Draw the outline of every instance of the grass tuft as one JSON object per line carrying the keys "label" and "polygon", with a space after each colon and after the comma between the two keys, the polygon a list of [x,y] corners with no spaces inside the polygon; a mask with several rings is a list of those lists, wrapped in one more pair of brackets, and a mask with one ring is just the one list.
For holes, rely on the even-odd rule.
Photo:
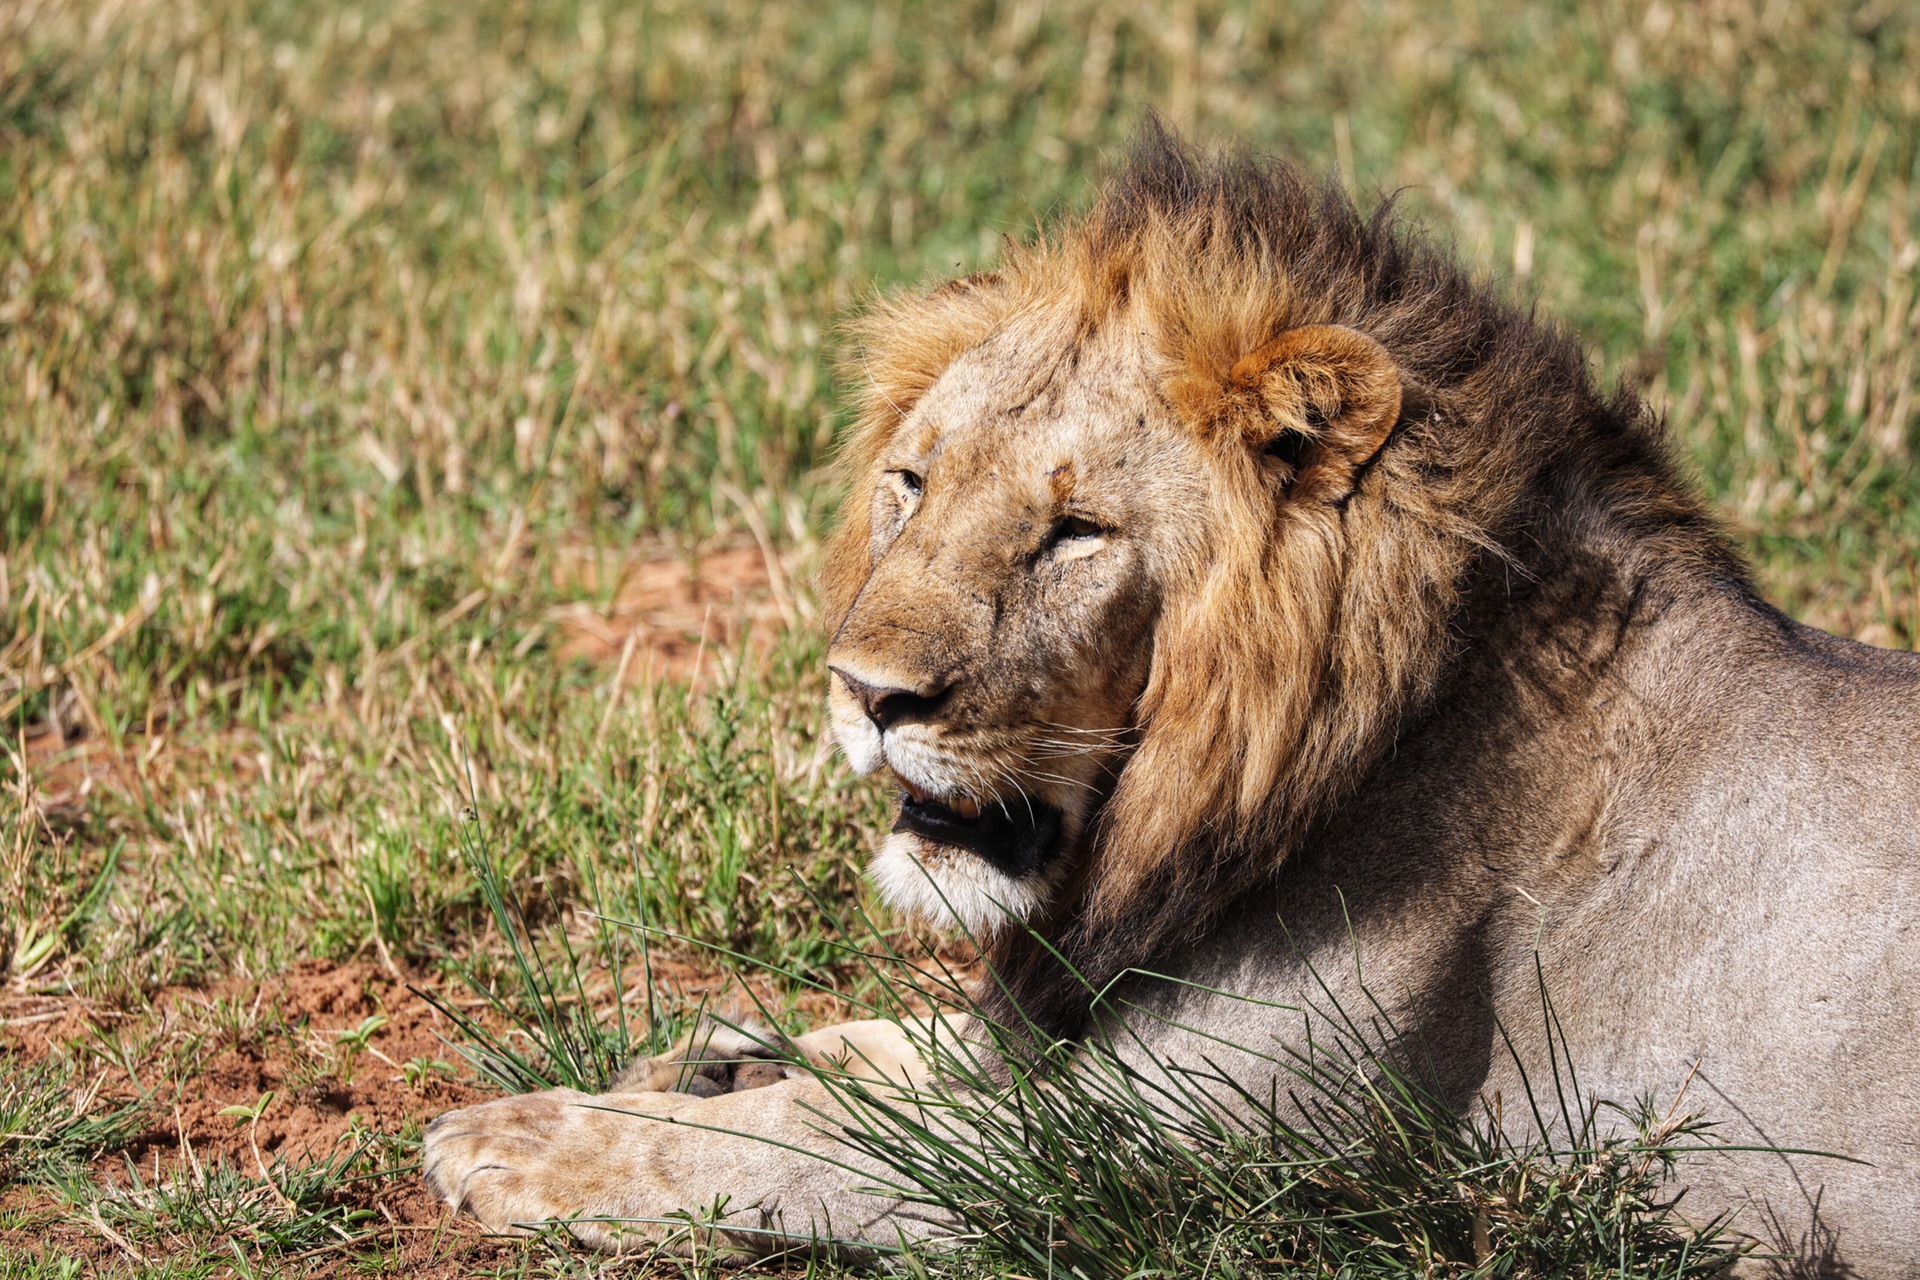
{"label": "grass tuft", "polygon": [[[433,991],[412,989],[450,1019],[465,1039],[456,1048],[482,1078],[511,1093],[563,1087],[589,1093],[603,1092],[621,1068],[633,1058],[662,1052],[699,1016],[654,984],[649,933],[641,929],[631,950],[624,945],[625,931],[609,927],[606,904],[596,898],[593,932],[582,951],[564,929],[551,931],[555,949],[551,955],[541,948],[518,895],[503,878],[489,848],[477,808],[462,813],[461,852],[510,955],[507,993],[466,966],[459,966],[460,977],[506,1029],[500,1033]],[[611,974],[614,1003],[609,1015],[598,1014],[586,980],[594,967],[603,967]],[[637,977],[645,998],[645,1018],[636,1024],[628,1016],[629,977]]]}
{"label": "grass tuft", "polygon": [[102,1075],[81,1083],[69,1064],[47,1059],[0,1074],[0,1188],[10,1183],[70,1176],[88,1161],[119,1149],[138,1133],[146,1118],[141,1101],[107,1102],[99,1098]]}
{"label": "grass tuft", "polygon": [[[1577,1276],[1669,1280],[1718,1275],[1749,1247],[1724,1234],[1724,1219],[1689,1221],[1673,1181],[1682,1158],[1714,1148],[1710,1121],[1645,1099],[1629,1106],[1583,1096],[1543,985],[1542,1001],[1552,1080],[1523,1080],[1531,1138],[1511,1138],[1498,1100],[1481,1099],[1479,1115],[1465,1116],[1422,1073],[1416,1037],[1402,1035],[1380,1005],[1349,1011],[1329,998],[1311,1013],[1317,1036],[1304,1047],[1222,1045],[1223,1055],[1269,1064],[1274,1083],[1257,1090],[1212,1064],[1157,1060],[1121,1021],[1078,1047],[1036,1038],[1030,1022],[981,1019],[977,1039],[929,1034],[914,1014],[934,1009],[979,1015],[950,970],[907,960],[867,919],[835,933],[869,938],[856,954],[882,981],[869,1013],[899,1021],[934,1069],[934,1083],[905,1091],[796,1061],[829,1088],[846,1118],[830,1120],[841,1140],[891,1171],[888,1191],[959,1226],[954,1241],[910,1253],[901,1265],[926,1276],[1079,1275]],[[514,1022],[547,1063],[578,1053],[582,956],[567,946],[550,963],[529,954],[524,1004],[493,997],[493,1012]],[[649,928],[602,917],[601,948],[630,932],[644,948]],[[552,1074],[493,1069],[507,1088],[546,1088]],[[488,1036],[476,1048],[476,1061],[500,1051]]]}
{"label": "grass tuft", "polygon": [[[1505,1137],[1492,1105],[1470,1122],[1398,1055],[1375,1041],[1355,1039],[1280,1057],[1273,1091],[1255,1092],[1207,1064],[1192,1066],[1119,1053],[1112,1043],[1089,1046],[1072,1061],[1001,1077],[974,1048],[943,1043],[932,1051],[943,1081],[902,1098],[848,1079],[835,1089],[855,1119],[844,1139],[890,1167],[907,1196],[966,1226],[959,1250],[925,1255],[928,1274],[1463,1276],[1691,1277],[1716,1275],[1743,1252],[1715,1220],[1697,1224],[1682,1217],[1672,1179],[1681,1157],[1709,1145],[1710,1126],[1698,1117],[1594,1102],[1559,1142]],[[1021,1034],[993,1026],[986,1042],[1031,1063],[1048,1062]]]}
{"label": "grass tuft", "polygon": [[163,1245],[181,1238],[215,1238],[227,1241],[229,1250],[243,1263],[262,1254],[290,1254],[355,1240],[378,1215],[374,1210],[343,1202],[342,1189],[379,1162],[373,1141],[346,1142],[321,1159],[306,1161],[275,1160],[250,1170],[223,1155],[191,1166],[164,1180],[148,1180],[132,1162],[127,1163],[125,1185],[111,1189],[74,1188],[80,1214],[104,1233],[111,1232],[134,1247]]}

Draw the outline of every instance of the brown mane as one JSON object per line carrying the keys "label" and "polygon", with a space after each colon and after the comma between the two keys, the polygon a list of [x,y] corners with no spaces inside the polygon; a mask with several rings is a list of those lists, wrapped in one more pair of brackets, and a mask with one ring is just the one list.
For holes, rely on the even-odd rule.
{"label": "brown mane", "polygon": [[[1315,183],[1283,163],[1238,156],[1200,160],[1155,121],[1084,221],[1029,245],[1010,245],[999,271],[880,301],[856,326],[860,412],[843,457],[853,485],[822,579],[829,630],[839,625],[870,570],[865,511],[880,449],[953,359],[1029,306],[1070,304],[1089,333],[1121,312],[1153,334],[1163,395],[1218,451],[1205,548],[1166,585],[1149,683],[1138,705],[1139,742],[1099,820],[1081,890],[1033,935],[1006,930],[991,957],[1007,987],[989,1006],[1011,1001],[1051,1034],[1072,1033],[1087,1010],[1087,990],[1196,936],[1237,896],[1273,873],[1433,701],[1460,646],[1491,629],[1502,593],[1484,589],[1492,574],[1523,584],[1551,577],[1569,518],[1616,530],[1621,553],[1692,565],[1745,592],[1744,571],[1665,456],[1660,425],[1627,390],[1600,395],[1579,346],[1562,330],[1515,309],[1396,221],[1390,200],[1365,217],[1334,182]],[[1249,410],[1231,376],[1238,361],[1286,331],[1310,323],[1350,326],[1386,347],[1412,390],[1398,428],[1343,502],[1274,501],[1235,465],[1236,421]],[[1079,974],[1063,976],[1049,948]]]}

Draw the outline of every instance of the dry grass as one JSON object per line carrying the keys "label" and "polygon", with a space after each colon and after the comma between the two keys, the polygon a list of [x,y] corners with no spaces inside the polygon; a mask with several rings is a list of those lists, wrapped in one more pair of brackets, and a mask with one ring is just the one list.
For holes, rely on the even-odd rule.
{"label": "dry grass", "polygon": [[[1502,284],[1577,326],[1606,368],[1670,406],[1674,432],[1778,601],[1820,625],[1901,648],[1920,637],[1920,516],[1913,504],[1920,33],[1902,5],[1781,1],[1268,5],[1016,0],[920,7],[667,0],[639,7],[363,0],[328,6],[212,0],[0,0],[0,723],[0,1019],[0,1064],[54,1073],[61,1126],[131,1105],[156,1126],[200,1078],[178,992],[251,991],[297,964],[393,966],[431,982],[454,961],[496,964],[499,942],[455,850],[462,806],[479,805],[513,884],[561,928],[597,893],[617,895],[688,937],[815,969],[834,955],[808,891],[851,902],[880,803],[821,747],[819,650],[806,583],[833,488],[826,464],[843,409],[831,371],[832,324],[872,288],[981,266],[1049,209],[1078,202],[1150,104],[1205,138],[1241,137],[1388,190]],[[385,1237],[311,1256],[157,1198],[85,1263],[104,1275],[149,1252],[179,1276],[393,1269]],[[91,1223],[116,1165],[102,1129],[0,1201],[0,1277],[63,1274],[30,1243],[56,1223]],[[546,1266],[540,1254],[490,1256],[451,1236],[445,1268]],[[272,1057],[273,1032],[239,1019],[230,1035]]]}

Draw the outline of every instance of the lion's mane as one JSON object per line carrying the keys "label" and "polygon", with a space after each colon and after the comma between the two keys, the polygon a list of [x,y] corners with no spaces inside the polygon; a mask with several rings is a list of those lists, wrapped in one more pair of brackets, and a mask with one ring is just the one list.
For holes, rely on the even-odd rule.
{"label": "lion's mane", "polygon": [[1160,391],[1225,459],[1258,403],[1232,376],[1240,359],[1295,326],[1337,323],[1370,334],[1399,364],[1409,394],[1395,433],[1342,502],[1278,502],[1224,461],[1210,481],[1213,504],[1187,516],[1213,525],[1207,556],[1193,556],[1165,583],[1149,681],[1137,708],[1138,743],[1099,819],[1077,891],[1034,931],[1002,930],[989,957],[1004,981],[988,993],[1058,1035],[1078,1028],[1091,989],[1201,932],[1235,896],[1275,871],[1422,713],[1444,682],[1451,657],[1475,635],[1473,599],[1501,576],[1524,572],[1515,539],[1530,538],[1568,488],[1600,486],[1659,551],[1741,581],[1744,573],[1667,461],[1660,427],[1629,390],[1600,395],[1571,336],[1514,308],[1395,220],[1392,200],[1364,216],[1335,182],[1315,183],[1284,164],[1240,154],[1203,160],[1154,122],[1086,219],[1028,244],[1008,243],[998,270],[877,301],[857,324],[848,370],[861,407],[842,459],[855,485],[822,571],[828,630],[837,629],[871,570],[864,507],[880,453],[905,416],[955,358],[1029,307],[1071,304],[1088,334],[1122,311],[1153,334]]}

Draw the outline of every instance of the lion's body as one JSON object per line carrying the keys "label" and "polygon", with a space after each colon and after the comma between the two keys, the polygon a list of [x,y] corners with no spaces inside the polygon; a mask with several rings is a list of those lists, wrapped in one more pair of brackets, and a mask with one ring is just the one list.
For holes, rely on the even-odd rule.
{"label": "lion's body", "polygon": [[[1236,1044],[1299,1043],[1300,1017],[1197,992],[1206,987],[1364,1010],[1376,999],[1419,1036],[1457,1103],[1498,1097],[1510,1132],[1530,1127],[1524,1089],[1494,1016],[1507,1028],[1537,1089],[1552,1078],[1540,994],[1544,984],[1584,1095],[1628,1104],[1643,1097],[1714,1117],[1726,1142],[1850,1154],[1873,1163],[1753,1154],[1695,1159],[1682,1166],[1693,1214],[1738,1210],[1733,1227],[1811,1264],[1793,1274],[1911,1275],[1920,1266],[1920,1073],[1903,1047],[1919,1043],[1920,768],[1913,761],[1920,658],[1832,640],[1740,600],[1711,595],[1665,604],[1637,621],[1604,678],[1553,663],[1554,695],[1520,696],[1505,669],[1467,682],[1267,889],[1249,895],[1169,973],[1196,986],[1124,985],[1114,996]],[[1147,1041],[1160,1058],[1221,1060],[1221,1046],[1159,1029]]]}
{"label": "lion's body", "polygon": [[[989,1008],[1012,1000],[1056,1035],[1082,1035],[1096,1014],[1055,953],[1128,1006],[1174,1016],[1132,1020],[1141,1063],[1221,1058],[1221,1043],[1296,1043],[1306,1006],[1380,1001],[1459,1104],[1497,1094],[1510,1124],[1526,1123],[1508,1037],[1535,1079],[1548,1075],[1542,979],[1586,1095],[1626,1101],[1650,1095],[1712,1114],[1736,1143],[1833,1151],[1870,1164],[1773,1154],[1702,1156],[1685,1167],[1693,1212],[1737,1211],[1735,1226],[1819,1269],[1920,1275],[1920,1071],[1905,1056],[1920,1030],[1920,662],[1802,629],[1761,603],[1631,397],[1595,393],[1577,345],[1496,302],[1444,259],[1285,170],[1236,162],[1206,169],[1156,137],[1077,237],[1012,252],[1003,272],[888,304],[868,326],[866,412],[848,452],[854,490],[826,572],[835,732],[857,769],[889,768],[907,791],[875,876],[900,906],[950,911],[991,937]],[[819,1131],[820,1085],[793,1079],[724,1097],[625,1093],[620,1106],[697,1120],[699,1128],[647,1124],[544,1094],[455,1113],[428,1132],[429,1178],[491,1223],[585,1213],[654,1216],[727,1198],[781,1230],[885,1241],[921,1229],[889,1201],[854,1192],[861,1164]],[[1256,1094],[1273,1067],[1247,1054],[1239,1066]],[[1050,942],[996,924],[1007,909]],[[1126,975],[1135,966],[1189,980],[1184,985]]]}

